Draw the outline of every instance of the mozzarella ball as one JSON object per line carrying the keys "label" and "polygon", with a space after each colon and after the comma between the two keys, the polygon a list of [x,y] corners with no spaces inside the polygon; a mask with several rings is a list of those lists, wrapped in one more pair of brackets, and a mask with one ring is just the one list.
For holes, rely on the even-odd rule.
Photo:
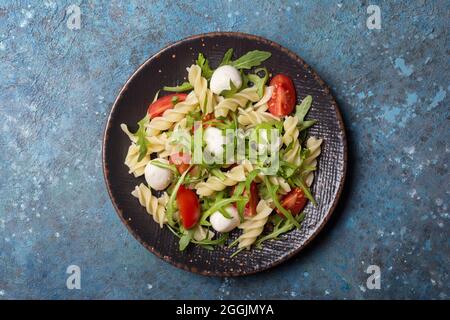
{"label": "mozzarella ball", "polygon": [[238,211],[234,206],[230,205],[225,208],[225,211],[233,218],[229,219],[223,216],[221,212],[219,211],[214,212],[210,217],[210,222],[213,228],[217,231],[222,233],[224,232],[228,232],[232,230],[237,227],[240,223],[240,219]]}
{"label": "mozzarella ball", "polygon": [[237,69],[232,66],[228,65],[224,65],[216,69],[213,74],[210,81],[210,88],[213,93],[219,95],[222,91],[231,89],[230,84],[230,80],[236,88],[240,88],[242,85],[242,81],[240,73]]}
{"label": "mozzarella ball", "polygon": [[[145,179],[150,187],[155,190],[163,190],[167,188],[171,182],[173,178],[173,172],[168,169],[159,167],[151,162],[149,162],[146,166],[144,171]],[[158,158],[153,160],[163,163],[168,164],[170,163],[165,159]]]}
{"label": "mozzarella ball", "polygon": [[205,149],[209,152],[216,156],[222,156],[224,149],[223,145],[225,144],[225,138],[223,135],[221,130],[217,128],[213,127],[209,127],[205,129],[204,134],[204,139],[206,143],[206,145]]}

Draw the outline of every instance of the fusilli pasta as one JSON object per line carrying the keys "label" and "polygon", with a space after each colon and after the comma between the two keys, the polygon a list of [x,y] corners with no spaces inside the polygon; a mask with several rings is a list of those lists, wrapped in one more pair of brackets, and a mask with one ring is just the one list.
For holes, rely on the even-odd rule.
{"label": "fusilli pasta", "polygon": [[173,109],[166,110],[162,116],[153,118],[148,124],[147,135],[153,136],[158,134],[162,131],[165,131],[169,129],[175,124],[181,120],[186,117],[189,112],[193,111],[198,104],[198,100],[193,91],[187,97],[185,101],[180,102],[175,105]]}
{"label": "fusilli pasta", "polygon": [[258,101],[259,97],[255,87],[250,87],[252,88],[247,88],[237,93],[230,98],[227,98],[218,103],[215,109],[215,116],[216,118],[220,117],[224,117],[228,115],[228,112],[232,111],[232,112],[236,111],[238,107],[244,108],[248,101],[254,102]]}
{"label": "fusilli pasta", "polygon": [[145,184],[141,183],[140,185],[135,187],[131,194],[138,199],[141,205],[146,208],[146,210],[149,214],[153,216],[154,221],[158,223],[162,229],[163,224],[167,223],[167,219],[165,215],[166,210],[166,206],[168,202],[169,198],[168,194],[165,191],[160,198],[158,198],[152,195],[151,191]]}
{"label": "fusilli pasta", "polygon": [[189,68],[188,75],[188,79],[189,83],[193,86],[195,94],[198,100],[203,114],[208,114],[213,112],[216,104],[216,99],[214,95],[210,89],[208,89],[207,81],[201,74],[201,68],[197,65],[193,65]]}
{"label": "fusilli pasta", "polygon": [[252,126],[263,123],[273,121],[277,121],[280,119],[279,118],[266,111],[254,110],[253,108],[249,108],[245,109],[239,108],[239,113],[238,120],[239,124],[243,125],[244,126]]}
{"label": "fusilli pasta", "polygon": [[243,232],[238,239],[239,243],[238,248],[244,248],[249,249],[255,241],[259,235],[263,232],[265,224],[267,223],[268,218],[271,213],[273,209],[265,200],[260,200],[257,206],[256,211],[256,215],[252,217],[246,219],[243,223],[238,226],[238,228],[243,230]]}
{"label": "fusilli pasta", "polygon": [[125,165],[127,165],[129,169],[129,173],[135,175],[133,176],[138,177],[144,174],[145,167],[150,160],[150,152],[147,152],[146,156],[140,161],[138,161],[139,157],[139,146],[138,146],[134,143],[132,143],[129,148],[125,159]]}
{"label": "fusilli pasta", "polygon": [[215,192],[223,190],[227,187],[236,185],[238,183],[246,180],[246,171],[244,165],[241,164],[232,168],[232,169],[223,174],[227,177],[223,180],[215,176],[209,176],[208,181],[198,183],[195,187],[197,194],[201,196],[209,196]]}
{"label": "fusilli pasta", "polygon": [[[321,151],[321,145],[323,140],[322,139],[318,139],[314,137],[309,137],[306,143],[307,148],[309,149],[309,153],[308,157],[304,160],[303,165],[306,166],[314,166],[314,168],[317,164],[317,157],[320,155]],[[311,186],[314,178],[314,173],[309,171],[307,171],[305,179],[305,181],[308,187]]]}
{"label": "fusilli pasta", "polygon": [[300,165],[301,159],[299,155],[301,147],[299,140],[298,141],[299,131],[297,127],[298,119],[296,116],[288,116],[284,121],[283,125],[285,132],[282,138],[282,142],[290,149],[284,154],[284,159],[288,162],[296,165]]}

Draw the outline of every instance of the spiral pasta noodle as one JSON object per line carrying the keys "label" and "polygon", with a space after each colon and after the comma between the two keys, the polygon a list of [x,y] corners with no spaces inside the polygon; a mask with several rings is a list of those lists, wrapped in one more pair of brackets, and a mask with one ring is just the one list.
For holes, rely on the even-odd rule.
{"label": "spiral pasta noodle", "polygon": [[258,95],[255,87],[250,87],[252,88],[247,88],[237,93],[230,98],[227,98],[218,103],[215,109],[215,118],[222,117],[226,117],[230,111],[235,112],[238,107],[244,108],[248,101],[254,102],[259,100],[259,95]]}
{"label": "spiral pasta noodle", "polygon": [[144,207],[149,214],[153,216],[154,221],[159,224],[162,229],[165,223],[167,223],[167,219],[165,215],[166,210],[166,206],[168,202],[169,198],[168,194],[165,191],[160,198],[158,198],[152,195],[151,191],[145,184],[141,183],[140,185],[135,187],[131,194],[138,199],[140,204]]}
{"label": "spiral pasta noodle", "polygon": [[[318,139],[314,137],[309,137],[306,143],[307,148],[309,149],[309,153],[308,157],[304,160],[303,165],[306,166],[314,166],[314,168],[317,164],[317,157],[320,155],[321,151],[321,145],[323,140],[322,139]],[[311,186],[314,178],[314,173],[308,171],[305,178],[305,182],[308,187]]]}
{"label": "spiral pasta noodle", "polygon": [[272,184],[280,186],[279,191],[282,194],[286,194],[291,191],[291,188],[289,184],[283,177],[277,176],[270,176],[269,179],[270,180]]}
{"label": "spiral pasta noodle", "polygon": [[224,173],[226,178],[223,180],[215,176],[210,176],[207,181],[198,183],[195,187],[197,194],[201,196],[209,196],[215,192],[223,190],[227,187],[236,185],[238,183],[246,180],[246,171],[244,165],[241,164],[232,168],[232,169]]}
{"label": "spiral pasta noodle", "polygon": [[245,109],[239,108],[239,112],[238,121],[240,125],[247,126],[254,126],[259,124],[268,122],[273,121],[277,121],[280,119],[279,118],[266,111],[254,110],[253,108],[249,108]]}
{"label": "spiral pasta noodle", "polygon": [[145,167],[150,160],[150,152],[147,152],[147,153],[141,161],[138,161],[139,157],[139,152],[140,148],[134,143],[132,143],[129,148],[125,159],[125,165],[127,165],[129,169],[129,173],[135,175],[133,176],[138,177],[144,174]]}
{"label": "spiral pasta noodle", "polygon": [[174,124],[185,118],[187,114],[195,109],[198,104],[198,99],[192,91],[187,97],[185,101],[180,102],[175,105],[173,109],[169,109],[164,112],[162,116],[153,118],[149,123],[147,127],[147,134],[151,136],[158,135],[161,131],[165,131],[171,129]]}
{"label": "spiral pasta noodle", "polygon": [[216,103],[216,100],[212,91],[208,87],[207,81],[201,74],[201,68],[197,65],[193,65],[189,68],[188,75],[188,81],[193,87],[196,96],[198,100],[203,114],[208,114],[214,112],[214,107]]}
{"label": "spiral pasta noodle", "polygon": [[284,121],[283,125],[285,132],[282,138],[282,143],[291,148],[287,151],[284,156],[284,160],[288,162],[296,165],[300,165],[301,161],[300,154],[301,146],[299,140],[298,141],[299,131],[297,127],[298,118],[294,116],[288,116]]}
{"label": "spiral pasta noodle", "polygon": [[266,224],[269,216],[273,210],[265,200],[260,200],[256,208],[256,215],[252,217],[246,219],[243,223],[238,226],[238,228],[244,230],[238,239],[239,243],[238,248],[244,248],[249,249],[256,240],[259,235],[263,232],[265,224]]}

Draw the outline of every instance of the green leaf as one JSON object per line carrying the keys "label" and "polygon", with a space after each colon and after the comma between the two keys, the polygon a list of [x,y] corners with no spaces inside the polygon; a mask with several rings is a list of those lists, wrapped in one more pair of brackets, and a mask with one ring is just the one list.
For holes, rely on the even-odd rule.
{"label": "green leaf", "polygon": [[213,73],[213,71],[210,67],[209,65],[209,61],[206,59],[202,53],[199,53],[198,59],[196,60],[196,64],[200,67],[202,71],[202,75],[208,80],[210,79]]}
{"label": "green leaf", "polygon": [[191,237],[189,233],[186,233],[180,238],[179,243],[179,249],[180,251],[184,251],[187,247],[191,241]]}
{"label": "green leaf", "polygon": [[305,130],[309,128],[314,125],[317,121],[315,120],[305,120],[307,121],[300,122],[298,126],[298,130],[301,131]]}
{"label": "green leaf", "polygon": [[[264,93],[264,87],[268,79],[268,72],[266,68],[258,68],[260,69],[255,70],[255,74],[249,74],[247,75],[248,79],[252,82],[257,89],[257,93],[261,99]],[[257,74],[260,72],[264,72],[264,76],[262,77],[261,77]]]}
{"label": "green leaf", "polygon": [[177,86],[169,87],[171,86],[164,86],[163,89],[164,91],[171,92],[183,92],[188,91],[193,89],[193,86],[188,82],[183,82],[181,85]]}
{"label": "green leaf", "polygon": [[[289,220],[282,220],[277,223],[274,228],[272,232],[264,236],[263,236],[256,241],[256,247],[260,247],[263,242],[269,240],[278,238],[281,234],[291,231],[294,227],[294,224]],[[303,221],[306,215],[303,211],[302,213],[297,216],[294,220],[299,224]]]}
{"label": "green leaf", "polygon": [[219,94],[221,95],[225,98],[230,98],[235,95],[238,91],[238,89],[230,79],[230,89],[228,90],[224,90]]}
{"label": "green leaf", "polygon": [[233,53],[233,49],[231,48],[229,49],[228,49],[224,55],[222,60],[219,66],[227,65],[230,64],[232,57]]}
{"label": "green leaf", "polygon": [[312,103],[312,96],[309,95],[305,97],[300,104],[296,106],[295,116],[299,119],[299,122],[303,122],[306,115],[308,113]]}
{"label": "green leaf", "polygon": [[147,155],[148,147],[150,143],[147,139],[146,136],[145,126],[149,121],[149,116],[147,113],[146,116],[138,122],[138,129],[135,134],[133,135],[137,137],[136,145],[139,146],[139,153],[138,162],[140,161]]}
{"label": "green leaf", "polygon": [[271,55],[271,53],[270,52],[255,50],[254,51],[250,51],[236,60],[231,62],[230,64],[236,68],[239,69],[250,69],[253,67],[258,66],[264,61],[268,59]]}

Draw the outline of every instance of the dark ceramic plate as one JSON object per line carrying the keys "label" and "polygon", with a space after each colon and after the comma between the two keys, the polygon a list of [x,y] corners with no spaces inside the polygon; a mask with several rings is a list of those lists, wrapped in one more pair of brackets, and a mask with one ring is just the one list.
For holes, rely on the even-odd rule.
{"label": "dark ceramic plate", "polygon": [[[194,36],[168,46],[147,60],[131,77],[123,87],[113,105],[106,127],[103,144],[103,164],[105,179],[110,196],[120,218],[137,240],[159,257],[183,269],[207,275],[226,276],[235,276],[255,273],[272,267],[295,255],[315,237],[327,221],[335,208],[343,186],[346,168],[346,142],[343,122],[337,105],[327,86],[313,70],[295,54],[275,43],[260,37],[239,33],[220,32]],[[235,249],[218,248],[212,252],[192,245],[184,252],[178,251],[178,240],[167,228],[161,229],[145,211],[130,193],[144,178],[137,179],[128,173],[124,161],[130,142],[127,136],[120,130],[120,123],[126,123],[133,131],[137,128],[136,124],[144,115],[157,90],[164,85],[177,85],[187,76],[186,67],[193,63],[199,52],[205,54],[212,66],[216,66],[228,48],[234,48],[235,57],[256,49],[272,52],[272,57],[263,63],[271,72],[288,74],[294,81],[299,99],[303,99],[307,95],[313,95],[313,104],[308,117],[319,121],[310,131],[310,134],[323,138],[324,142],[312,191],[318,203],[317,208],[310,204],[306,207],[307,216],[300,230],[293,231],[285,235],[279,240],[266,242],[263,248],[246,251],[233,258],[229,256]]]}

